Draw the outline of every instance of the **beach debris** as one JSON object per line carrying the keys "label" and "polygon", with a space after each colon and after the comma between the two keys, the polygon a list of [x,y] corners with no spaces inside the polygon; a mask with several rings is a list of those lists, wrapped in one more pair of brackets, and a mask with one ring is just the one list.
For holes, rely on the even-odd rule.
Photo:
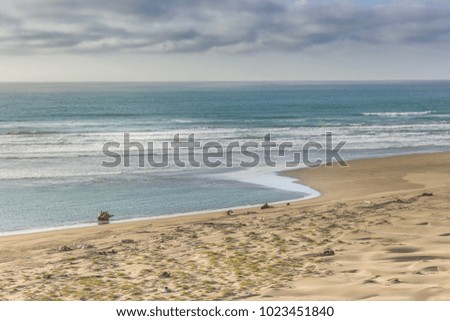
{"label": "beach debris", "polygon": [[171,293],[172,291],[166,286],[162,288],[161,292],[164,293]]}
{"label": "beach debris", "polygon": [[158,276],[161,278],[170,278],[171,276],[171,274],[169,272],[165,271],[163,272]]}
{"label": "beach debris", "polygon": [[208,222],[205,222],[201,223],[197,223],[199,224],[216,229],[229,229],[227,228],[234,229],[238,229],[246,226],[246,224],[241,222],[233,223],[226,223],[228,222],[222,223]]}
{"label": "beach debris", "polygon": [[121,243],[126,244],[132,244],[137,243],[135,240],[131,239],[123,239],[121,242]]}
{"label": "beach debris", "polygon": [[178,236],[176,235],[172,235],[174,234],[169,235],[164,233],[161,233],[160,236],[159,242],[162,243],[173,240],[177,239]]}
{"label": "beach debris", "polygon": [[373,203],[369,201],[365,201],[363,202],[367,205],[362,207],[366,208],[377,209],[393,204],[410,204],[416,201],[421,197],[429,197],[434,196],[434,194],[429,192],[425,192],[421,194],[407,199],[401,199],[397,197],[391,200],[388,200],[384,202],[380,203]]}
{"label": "beach debris", "polygon": [[404,282],[398,278],[392,278],[388,280],[387,279],[388,283],[393,284],[399,284]]}
{"label": "beach debris", "polygon": [[395,204],[409,204],[417,200],[417,196],[406,200],[404,200],[397,197],[396,198],[380,203],[374,203],[370,201],[364,201],[364,205],[360,207],[362,207],[368,209],[375,209],[373,210],[379,209]]}
{"label": "beach debris", "polygon": [[331,249],[327,249],[323,252],[323,256],[334,256],[335,254],[335,252]]}
{"label": "beach debris", "polygon": [[290,206],[290,202],[289,202],[285,205]]}
{"label": "beach debris", "polygon": [[181,226],[177,226],[175,230],[180,233],[184,233],[188,234],[188,237],[192,238],[196,238],[198,237],[196,233],[196,232],[188,228],[185,228]]}
{"label": "beach debris", "polygon": [[54,277],[50,274],[45,273],[45,274],[42,275],[42,277],[44,280],[48,280],[53,278]]}
{"label": "beach debris", "polygon": [[71,247],[64,245],[60,246],[59,246],[57,251],[60,252],[66,252],[74,250]]}
{"label": "beach debris", "polygon": [[259,238],[259,235],[256,233],[252,231],[253,232],[249,232],[246,236],[249,238],[254,240]]}
{"label": "beach debris", "polygon": [[136,233],[141,234],[149,234],[152,232],[144,230],[139,230],[141,231],[136,231]]}
{"label": "beach debris", "polygon": [[112,217],[114,216],[108,213],[110,212],[106,211],[100,211],[98,214],[98,221],[103,222],[108,222],[111,217]]}
{"label": "beach debris", "polygon": [[231,216],[229,215],[233,214],[233,211],[232,210],[228,210],[227,212],[226,210],[226,215]]}
{"label": "beach debris", "polygon": [[80,244],[74,243],[73,246],[78,249],[90,249],[94,248],[94,246],[90,244]]}
{"label": "beach debris", "polygon": [[261,210],[272,208],[274,207],[272,206],[271,206],[267,203],[265,203],[261,208]]}
{"label": "beach debris", "polygon": [[112,249],[108,251],[100,251],[96,253],[100,255],[116,254],[117,252],[116,250]]}

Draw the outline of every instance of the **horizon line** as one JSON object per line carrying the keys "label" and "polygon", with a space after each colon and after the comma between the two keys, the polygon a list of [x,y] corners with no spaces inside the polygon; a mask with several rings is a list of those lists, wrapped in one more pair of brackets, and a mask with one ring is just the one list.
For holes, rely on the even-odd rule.
{"label": "horizon line", "polygon": [[129,83],[332,83],[355,82],[364,82],[366,83],[383,82],[439,82],[450,81],[450,78],[446,79],[433,79],[372,79],[371,80],[365,79],[356,79],[344,80],[340,79],[322,80],[279,80],[281,79],[273,80],[119,80],[79,80],[73,81],[69,80],[57,81],[0,81],[0,84],[65,84],[98,83],[112,84]]}

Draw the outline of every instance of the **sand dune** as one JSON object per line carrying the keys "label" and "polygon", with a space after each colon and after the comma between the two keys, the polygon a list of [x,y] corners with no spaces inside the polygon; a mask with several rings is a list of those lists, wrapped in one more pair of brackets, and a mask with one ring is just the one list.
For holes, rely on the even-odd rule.
{"label": "sand dune", "polygon": [[279,205],[263,210],[258,207],[235,211],[229,215],[222,212],[190,216],[14,236],[0,237],[0,300],[212,300],[450,300],[450,152],[353,161],[348,168],[332,167],[296,171],[286,173],[321,191],[323,195],[316,199]]}

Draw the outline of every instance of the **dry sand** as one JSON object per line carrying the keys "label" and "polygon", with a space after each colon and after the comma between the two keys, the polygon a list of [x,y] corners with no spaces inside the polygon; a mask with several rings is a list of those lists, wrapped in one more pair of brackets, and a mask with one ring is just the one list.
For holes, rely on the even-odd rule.
{"label": "dry sand", "polygon": [[189,216],[13,236],[0,236],[0,300],[238,300],[242,299],[259,300],[450,300],[450,152],[376,159],[352,161],[349,167],[330,167],[295,171],[286,173],[321,191],[324,195],[315,199],[279,205],[262,211],[259,207],[239,210],[229,215],[223,212]]}

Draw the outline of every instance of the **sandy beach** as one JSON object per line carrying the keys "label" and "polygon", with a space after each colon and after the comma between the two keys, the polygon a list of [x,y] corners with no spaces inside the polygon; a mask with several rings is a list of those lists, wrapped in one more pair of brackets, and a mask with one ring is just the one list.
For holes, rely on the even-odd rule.
{"label": "sandy beach", "polygon": [[227,213],[222,211],[205,214],[11,236],[0,236],[0,300],[9,300],[450,300],[450,152],[350,161],[348,167],[335,166],[293,171],[284,173],[320,191],[322,195],[316,199],[280,204],[264,210],[260,206]]}

